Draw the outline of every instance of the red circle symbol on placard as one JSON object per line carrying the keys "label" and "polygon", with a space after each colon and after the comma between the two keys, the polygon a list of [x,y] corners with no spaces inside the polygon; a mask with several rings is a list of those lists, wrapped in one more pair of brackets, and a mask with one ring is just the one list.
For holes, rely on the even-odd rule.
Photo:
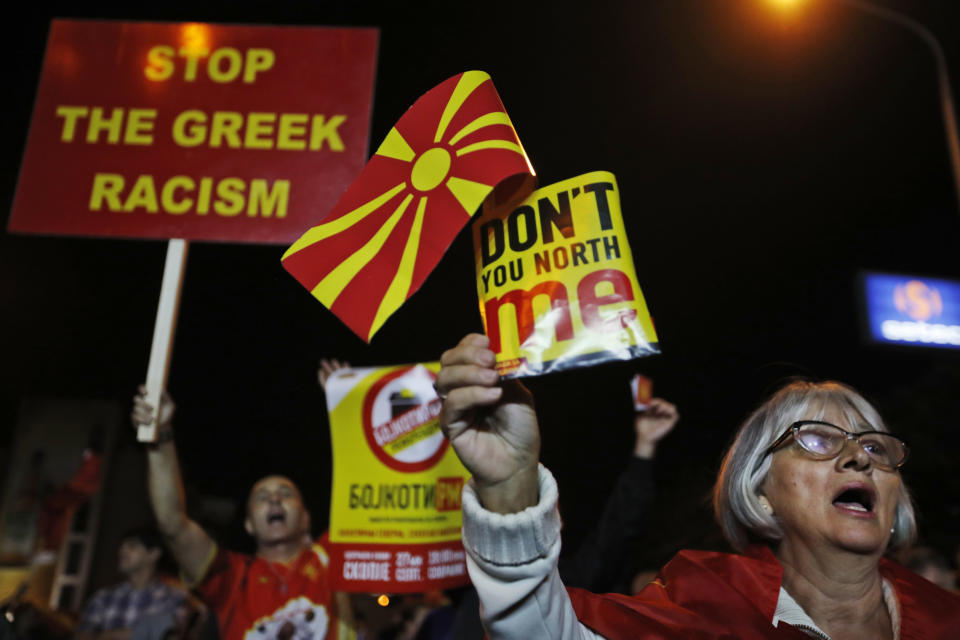
{"label": "red circle symbol on placard", "polygon": [[400,416],[389,416],[384,413],[391,405],[391,397],[398,385],[392,383],[413,371],[417,367],[404,367],[390,373],[374,383],[364,398],[362,410],[363,431],[368,445],[377,458],[389,468],[406,473],[426,470],[437,464],[446,452],[449,442],[439,431],[422,442],[409,460],[398,459],[386,451],[383,444],[379,444],[374,430],[395,419],[399,419],[411,412],[421,410],[426,406],[432,413],[438,409],[440,401],[433,392],[432,383],[437,376],[426,368],[421,368],[427,375],[430,384],[426,388],[420,390],[429,397],[421,397],[420,402]]}

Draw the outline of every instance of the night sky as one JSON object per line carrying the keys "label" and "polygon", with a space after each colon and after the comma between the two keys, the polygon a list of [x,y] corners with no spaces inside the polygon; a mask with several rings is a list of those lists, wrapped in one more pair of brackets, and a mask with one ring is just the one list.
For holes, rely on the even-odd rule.
{"label": "night sky", "polygon": [[[789,16],[758,0],[598,0],[587,3],[370,3],[358,1],[322,3],[185,2],[112,4],[36,3],[9,25],[3,42],[6,82],[0,186],[5,212],[10,210],[51,17],[377,27],[381,30],[371,136],[373,148],[415,98],[446,78],[471,68],[489,71],[543,186],[596,169],[616,174],[637,274],[660,335],[662,355],[529,380],[541,414],[544,461],[558,476],[569,545],[577,544],[629,454],[632,440],[628,379],[637,370],[654,379],[656,393],[678,404],[683,421],[659,449],[657,473],[661,491],[647,550],[649,563],[658,563],[680,546],[716,548],[720,543],[705,500],[724,449],[742,418],[779,382],[793,374],[844,380],[866,394],[915,449],[904,474],[919,499],[922,536],[948,552],[960,539],[960,483],[955,456],[960,453],[960,352],[871,346],[861,340],[857,275],[866,270],[960,278],[960,217],[944,139],[933,58],[917,36],[833,0],[812,1]],[[468,331],[480,330],[469,230],[465,229],[420,291],[365,345],[280,267],[284,246],[191,244],[169,386],[178,404],[176,427],[186,478],[201,495],[241,496],[260,472],[291,471],[303,483],[320,527],[326,521],[330,450],[324,404],[314,376],[320,356],[337,357],[362,366],[434,360]],[[145,374],[165,248],[161,241],[25,236],[0,234],[0,437],[8,444],[22,398],[35,394],[111,399],[125,406]],[[923,22],[941,39],[960,94],[960,3],[944,0],[878,0]],[[118,446],[136,448],[131,429]]]}

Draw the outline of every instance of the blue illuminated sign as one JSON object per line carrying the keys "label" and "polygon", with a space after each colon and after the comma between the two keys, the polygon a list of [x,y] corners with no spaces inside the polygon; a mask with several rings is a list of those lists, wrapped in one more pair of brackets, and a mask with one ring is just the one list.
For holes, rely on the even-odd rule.
{"label": "blue illuminated sign", "polygon": [[960,349],[960,282],[913,276],[870,273],[864,275],[864,288],[869,335],[872,340],[887,343]]}

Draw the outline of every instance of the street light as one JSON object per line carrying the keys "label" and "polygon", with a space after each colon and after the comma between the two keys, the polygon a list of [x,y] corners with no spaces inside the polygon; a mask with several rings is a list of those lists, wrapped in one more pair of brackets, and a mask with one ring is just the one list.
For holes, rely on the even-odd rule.
{"label": "street light", "polygon": [[[960,207],[960,141],[958,137],[956,114],[950,84],[945,55],[939,41],[930,30],[915,20],[894,10],[877,6],[865,0],[838,0],[839,2],[904,28],[920,38],[931,50],[936,64],[941,108],[958,207]],[[781,8],[793,8],[800,0],[767,0]]]}
{"label": "street light", "polygon": [[792,9],[799,5],[803,0],[770,0],[768,1],[782,9]]}

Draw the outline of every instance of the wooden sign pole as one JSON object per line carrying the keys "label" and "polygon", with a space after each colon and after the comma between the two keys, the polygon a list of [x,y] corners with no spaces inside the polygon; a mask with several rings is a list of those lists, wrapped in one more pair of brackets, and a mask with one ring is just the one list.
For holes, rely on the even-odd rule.
{"label": "wooden sign pole", "polygon": [[[155,417],[159,417],[161,394],[166,385],[179,305],[182,284],[187,254],[188,242],[182,239],[170,239],[168,245],[148,367],[146,378],[147,402],[156,409]],[[139,425],[137,439],[142,442],[154,442],[156,438],[157,425],[156,420],[151,425]]]}

